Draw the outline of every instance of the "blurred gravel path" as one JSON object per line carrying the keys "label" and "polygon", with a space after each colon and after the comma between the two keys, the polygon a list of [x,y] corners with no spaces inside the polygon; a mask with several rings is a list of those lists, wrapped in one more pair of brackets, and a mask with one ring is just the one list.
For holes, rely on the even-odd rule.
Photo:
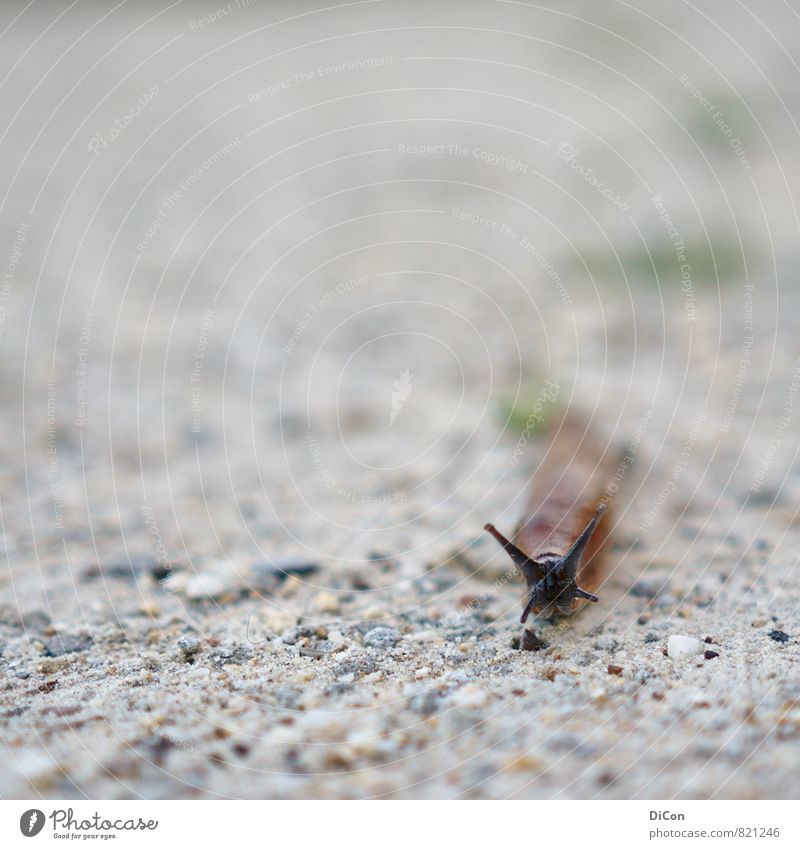
{"label": "blurred gravel path", "polygon": [[[800,687],[797,558],[800,294],[797,287],[798,15],[789,7],[711,2],[690,6],[575,3],[555,9],[505,3],[400,3],[389,0],[330,8],[263,1],[216,16],[214,5],[83,4],[4,4],[0,17],[0,202],[5,261],[0,300],[0,794],[4,797],[282,797],[791,798],[799,793]],[[596,606],[540,632],[548,647],[534,654],[517,651],[519,586],[482,524],[512,530],[543,447],[525,421],[558,405],[581,407],[610,445],[628,444],[637,464],[621,485],[611,572]],[[672,634],[700,639],[705,653],[679,660],[665,655]]]}

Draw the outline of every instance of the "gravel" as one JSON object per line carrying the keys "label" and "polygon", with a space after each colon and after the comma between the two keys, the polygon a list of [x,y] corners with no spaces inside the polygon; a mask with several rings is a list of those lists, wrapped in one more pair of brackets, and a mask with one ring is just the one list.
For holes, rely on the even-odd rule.
{"label": "gravel", "polygon": [[363,639],[365,644],[374,648],[385,649],[391,648],[397,644],[401,638],[400,632],[392,628],[378,627],[369,631],[365,634]]}
{"label": "gravel", "polygon": [[[3,243],[0,277],[0,741],[0,798],[643,798],[797,798],[800,794],[800,602],[796,558],[800,413],[794,403],[800,323],[795,199],[800,147],[788,113],[799,104],[796,68],[777,53],[771,31],[797,44],[800,23],[787,4],[704,3],[702,9],[648,0],[635,9],[579,0],[573,17],[514,3],[360,3],[327,10],[304,1],[249,4],[195,33],[193,4],[124,3],[95,29],[101,4],[31,4],[6,36],[20,60],[2,96]],[[527,622],[536,635],[521,639],[521,583],[482,526],[490,521],[510,533],[523,511],[527,481],[546,451],[529,419],[548,382],[557,380],[559,405],[581,407],[612,452],[627,446],[635,456],[613,499],[613,541],[598,601],[567,621]],[[683,74],[713,102],[747,150],[747,169],[704,107],[678,80]],[[125,128],[95,154],[86,143],[118,122]],[[339,70],[299,84],[293,74],[322,66]],[[414,155],[400,146],[441,145],[446,152]],[[520,161],[516,172],[472,152]],[[678,244],[685,245],[692,279],[683,279]],[[144,108],[130,111],[155,84],[160,90]]]}

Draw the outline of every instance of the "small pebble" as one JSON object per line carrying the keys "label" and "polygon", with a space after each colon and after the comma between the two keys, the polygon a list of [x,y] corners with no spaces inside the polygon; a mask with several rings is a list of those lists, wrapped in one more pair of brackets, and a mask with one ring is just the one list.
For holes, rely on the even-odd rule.
{"label": "small pebble", "polygon": [[400,641],[401,637],[400,633],[395,629],[387,627],[376,627],[366,633],[363,639],[365,644],[372,647],[383,649],[387,649],[393,647]]}
{"label": "small pebble", "polygon": [[705,650],[704,654],[705,659],[708,660],[715,658],[719,656],[719,653],[716,652],[711,650]]}
{"label": "small pebble", "polygon": [[198,639],[192,635],[188,634],[181,637],[177,642],[178,647],[185,655],[192,655],[200,650],[200,643]]}
{"label": "small pebble", "polygon": [[703,643],[696,638],[683,635],[671,635],[668,640],[667,651],[668,656],[674,660],[684,660],[703,653]]}
{"label": "small pebble", "polygon": [[595,641],[593,645],[595,649],[608,651],[610,652],[615,650],[619,644],[613,637],[607,636],[602,636]]}
{"label": "small pebble", "polygon": [[44,642],[44,651],[47,656],[52,657],[58,657],[62,655],[85,651],[92,647],[94,643],[93,639],[89,636],[64,634],[58,634]]}
{"label": "small pebble", "polygon": [[608,673],[617,676],[621,676],[623,671],[622,667],[618,665],[614,664],[608,664],[607,669]]}
{"label": "small pebble", "polygon": [[275,634],[280,634],[294,627],[297,622],[297,616],[280,609],[271,609],[264,612],[261,616],[263,623],[269,630]]}
{"label": "small pebble", "polygon": [[221,576],[214,573],[200,573],[187,578],[185,589],[185,593],[188,599],[198,601],[210,598],[215,598],[225,593],[228,588],[228,582]]}
{"label": "small pebble", "polygon": [[24,680],[30,678],[30,672],[26,670],[19,670],[15,673],[15,677]]}
{"label": "small pebble", "polygon": [[768,633],[769,637],[773,640],[780,643],[787,643],[790,639],[790,635],[780,630],[773,630]]}
{"label": "small pebble", "polygon": [[641,580],[634,583],[629,590],[629,594],[637,597],[650,599],[655,598],[661,593],[664,588],[663,582],[655,580],[653,581]]}
{"label": "small pebble", "polygon": [[315,610],[320,613],[337,613],[339,610],[339,603],[337,598],[334,594],[327,592],[321,592],[315,596],[312,603]]}
{"label": "small pebble", "polygon": [[306,576],[314,574],[319,571],[319,564],[313,562],[300,559],[278,559],[273,561],[271,560],[258,562],[253,565],[253,571],[264,577],[271,577],[280,581],[285,580],[289,575]]}
{"label": "small pebble", "polygon": [[439,639],[439,633],[434,630],[427,630],[425,631],[421,631],[407,636],[406,639],[410,641],[422,643],[429,643],[434,642]]}
{"label": "small pebble", "polygon": [[539,651],[548,647],[548,643],[540,638],[532,631],[528,629],[524,629],[520,645],[521,651]]}
{"label": "small pebble", "polygon": [[71,665],[73,659],[67,656],[63,657],[45,659],[37,663],[37,671],[43,674],[52,674],[65,668]]}

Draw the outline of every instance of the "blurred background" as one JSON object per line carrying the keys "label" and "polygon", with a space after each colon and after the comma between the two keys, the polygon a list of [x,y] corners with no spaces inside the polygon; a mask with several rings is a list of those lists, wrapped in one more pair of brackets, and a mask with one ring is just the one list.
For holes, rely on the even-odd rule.
{"label": "blurred background", "polygon": [[[337,591],[336,569],[364,567],[389,554],[405,569],[386,593],[423,574],[442,551],[466,546],[490,519],[509,531],[522,509],[527,481],[541,456],[534,426],[558,408],[579,407],[607,446],[628,445],[638,468],[617,519],[622,543],[612,579],[625,588],[653,561],[693,581],[732,582],[730,617],[746,603],[766,615],[797,616],[796,557],[790,547],[800,486],[797,474],[800,300],[797,282],[800,14],[789,2],[581,2],[364,0],[332,5],[304,2],[9,2],[0,11],[0,212],[4,268],[0,283],[1,589],[7,609],[91,628],[140,616],[141,596],[83,580],[93,563],[179,563],[209,597],[264,559],[298,558],[330,564],[315,577],[314,592]],[[758,544],[765,553],[746,568],[740,560]]]}

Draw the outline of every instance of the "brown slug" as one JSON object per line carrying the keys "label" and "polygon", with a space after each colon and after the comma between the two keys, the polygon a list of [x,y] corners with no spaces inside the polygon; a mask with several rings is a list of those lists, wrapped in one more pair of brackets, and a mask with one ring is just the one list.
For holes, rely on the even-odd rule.
{"label": "brown slug", "polygon": [[598,602],[596,592],[604,576],[608,518],[608,484],[614,472],[611,461],[617,459],[614,452],[605,452],[591,438],[590,432],[578,417],[570,414],[553,430],[545,458],[535,473],[526,512],[510,541],[491,524],[484,526],[503,547],[519,570],[526,583],[523,612],[520,621],[524,624],[532,611],[544,618],[573,613],[587,601]]}

